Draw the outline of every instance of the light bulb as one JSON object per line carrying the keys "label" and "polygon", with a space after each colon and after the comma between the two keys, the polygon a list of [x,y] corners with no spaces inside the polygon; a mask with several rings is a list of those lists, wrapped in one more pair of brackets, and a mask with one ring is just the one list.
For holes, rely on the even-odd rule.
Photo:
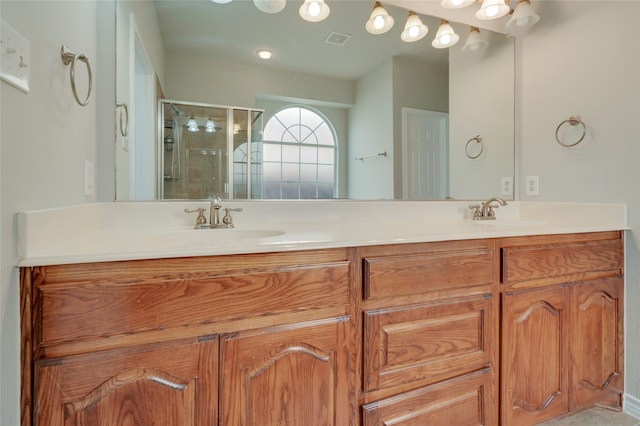
{"label": "light bulb", "polygon": [[373,27],[379,30],[383,28],[384,26],[384,18],[381,16],[379,15],[375,17]]}
{"label": "light bulb", "polygon": [[498,14],[499,10],[498,6],[494,5],[491,5],[485,9],[486,15],[486,16],[490,18],[494,17]]}
{"label": "light bulb", "polygon": [[315,2],[311,2],[309,6],[309,15],[313,17],[315,17],[319,16],[320,12],[320,7],[318,3],[314,1]]}
{"label": "light bulb", "polygon": [[443,35],[439,37],[439,42],[444,45],[449,44],[452,38],[450,34],[443,34]]}
{"label": "light bulb", "polygon": [[411,26],[408,30],[408,33],[411,38],[415,38],[419,33],[420,30],[419,27],[414,25],[415,26]]}

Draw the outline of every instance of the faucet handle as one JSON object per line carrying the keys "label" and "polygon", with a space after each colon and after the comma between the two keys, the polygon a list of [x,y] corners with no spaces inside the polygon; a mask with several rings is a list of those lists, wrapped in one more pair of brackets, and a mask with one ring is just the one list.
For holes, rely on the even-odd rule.
{"label": "faucet handle", "polygon": [[476,219],[480,217],[481,215],[481,207],[483,207],[479,204],[475,204],[477,205],[469,205],[469,209],[470,209],[474,210],[473,214],[473,218]]}
{"label": "faucet handle", "polygon": [[204,208],[190,209],[186,209],[185,207],[184,212],[187,213],[198,213],[198,215],[196,219],[196,223],[195,228],[199,228],[207,224],[207,220],[204,214],[205,210]]}
{"label": "faucet handle", "polygon": [[230,213],[232,211],[237,212],[241,212],[244,210],[241,208],[225,208],[225,214],[222,220],[223,224],[227,225],[227,227],[232,228],[234,228],[233,219]]}

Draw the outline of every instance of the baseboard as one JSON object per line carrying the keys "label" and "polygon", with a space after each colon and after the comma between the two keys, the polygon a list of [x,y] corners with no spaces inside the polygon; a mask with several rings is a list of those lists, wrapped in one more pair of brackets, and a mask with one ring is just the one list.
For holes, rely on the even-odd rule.
{"label": "baseboard", "polygon": [[640,398],[635,397],[628,394],[624,394],[624,412],[640,420]]}

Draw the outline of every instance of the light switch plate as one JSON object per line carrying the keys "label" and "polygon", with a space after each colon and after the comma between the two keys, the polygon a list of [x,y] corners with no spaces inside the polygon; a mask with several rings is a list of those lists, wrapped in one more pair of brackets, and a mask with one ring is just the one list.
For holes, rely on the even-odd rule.
{"label": "light switch plate", "polygon": [[30,42],[20,34],[3,19],[0,23],[0,79],[25,92],[29,93],[30,55]]}

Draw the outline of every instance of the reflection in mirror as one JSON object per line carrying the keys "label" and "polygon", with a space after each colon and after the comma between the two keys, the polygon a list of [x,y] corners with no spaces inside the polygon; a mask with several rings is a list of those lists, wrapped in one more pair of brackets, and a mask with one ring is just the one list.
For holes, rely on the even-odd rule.
{"label": "reflection in mirror", "polygon": [[[460,42],[445,50],[431,46],[441,18],[420,14],[421,21],[429,27],[429,35],[412,43],[400,41],[409,10],[385,4],[386,11],[395,18],[394,28],[380,35],[369,34],[364,27],[375,3],[358,0],[334,0],[329,18],[314,24],[301,19],[292,0],[280,13],[262,13],[251,1],[235,0],[224,5],[208,1],[175,0],[137,1],[117,0],[117,103],[130,105],[129,136],[116,135],[117,200],[205,198],[215,194],[227,198],[286,198],[294,192],[281,188],[297,185],[299,198],[412,199],[480,199],[495,196],[512,197],[514,168],[514,45],[512,37],[480,29],[479,34],[487,44],[480,49],[463,48],[472,27],[451,21],[452,28],[460,35]],[[266,177],[262,150],[274,143],[295,147],[311,142],[304,123],[278,141],[262,139],[262,133],[279,112],[298,106],[320,118],[330,131],[332,141],[313,142],[322,149],[332,145],[332,192],[325,189],[326,164],[287,159],[277,164],[281,174],[279,197]],[[250,136],[240,141],[233,137],[233,122],[243,113],[242,123],[253,123]],[[465,149],[469,140],[481,134],[484,148],[477,158],[469,158]],[[188,132],[190,113],[198,124],[200,142]],[[310,176],[309,170],[316,170],[315,193],[301,176]],[[274,54],[268,61],[259,58],[255,52],[264,47]],[[200,175],[201,183],[186,183],[191,175]],[[204,132],[210,117],[216,132]],[[244,148],[245,163],[236,159]]]}

